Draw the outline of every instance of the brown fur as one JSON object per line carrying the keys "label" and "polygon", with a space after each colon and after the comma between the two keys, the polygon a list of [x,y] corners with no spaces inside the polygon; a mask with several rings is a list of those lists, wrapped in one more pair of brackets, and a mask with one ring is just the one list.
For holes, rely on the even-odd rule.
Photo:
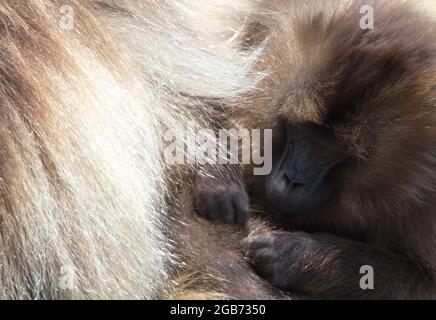
{"label": "brown fur", "polygon": [[[387,248],[414,262],[422,269],[423,278],[433,280],[434,252],[432,215],[424,206],[433,203],[433,156],[428,147],[433,140],[434,74],[434,32],[400,6],[384,9],[378,23],[387,25],[380,32],[363,36],[353,21],[356,11],[342,7],[340,0],[327,8],[322,0],[297,9],[299,20],[291,22],[292,2],[279,0],[260,4],[258,22],[249,27],[257,35],[247,36],[242,53],[235,48],[252,8],[248,2],[196,0],[176,1],[69,1],[76,13],[75,30],[67,31],[59,29],[59,9],[63,1],[5,1],[0,4],[0,142],[2,163],[0,167],[0,298],[36,299],[185,298],[287,298],[253,272],[243,258],[240,240],[249,234],[269,232],[270,228],[262,221],[253,220],[246,230],[208,224],[195,216],[192,209],[193,167],[167,166],[162,163],[160,137],[167,128],[183,128],[191,120],[199,127],[223,125],[223,115],[217,117],[209,102],[234,106],[235,121],[244,127],[266,128],[275,127],[277,115],[296,120],[323,122],[331,105],[342,107],[350,104],[371,108],[383,101],[384,117],[356,121],[360,126],[338,128],[338,134],[353,151],[366,161],[356,179],[338,179],[345,189],[355,190],[335,199],[340,207],[327,207],[324,220],[308,221],[293,228],[328,232]],[[334,297],[355,283],[351,276],[344,279],[335,279],[333,289],[322,278],[304,277],[304,292]],[[402,284],[401,297],[428,296],[432,283],[399,283],[404,265],[400,263],[385,282]],[[375,144],[362,132],[379,123],[394,128]],[[246,74],[258,52],[250,46],[268,36],[267,46],[252,75]],[[393,153],[412,164],[404,168],[396,161],[387,162],[389,171],[372,164],[378,159],[390,158]],[[74,268],[74,288],[64,288],[61,284],[63,266]],[[348,87],[348,68],[369,72],[369,77],[352,79],[355,86]],[[320,274],[338,260],[330,256],[315,267]],[[370,66],[384,65],[387,60],[387,74],[365,69]],[[354,89],[369,91],[367,99],[356,99]],[[255,91],[259,71],[267,76]],[[397,115],[391,107],[398,101],[404,101]],[[397,288],[387,288],[380,296],[401,291]],[[376,58],[362,64],[355,56]],[[405,112],[416,105],[420,113]],[[399,133],[403,137],[401,147],[397,147]],[[338,85],[343,93],[336,102]],[[383,95],[377,95],[378,86],[382,87]],[[388,127],[380,125],[372,128],[383,130]],[[248,118],[246,105],[252,107]]]}
{"label": "brown fur", "polygon": [[[284,229],[308,231],[317,248],[292,268],[296,282],[290,288],[314,297],[335,298],[436,298],[436,218],[434,210],[436,203],[436,28],[434,22],[413,8],[413,4],[402,1],[305,1],[304,6],[295,1],[277,0],[263,4],[261,13],[251,29],[271,35],[266,40],[267,44],[256,70],[266,71],[271,75],[264,80],[262,89],[248,97],[246,104],[233,106],[231,119],[243,128],[273,128],[275,140],[280,143],[280,120],[287,120],[299,123],[314,123],[328,127],[342,146],[356,161],[338,173],[335,179],[339,189],[332,200],[309,217],[290,223],[279,222]],[[263,178],[247,177],[248,187],[259,210],[267,212]],[[359,267],[366,264],[373,265],[376,277],[376,290],[364,291],[359,288]],[[375,14],[375,29],[366,31],[359,28],[359,7],[364,4],[373,5]],[[249,43],[259,42],[259,37],[249,37]],[[337,236],[332,238],[320,236],[323,232]]]}
{"label": "brown fur", "polygon": [[184,267],[175,269],[175,285],[165,298],[174,299],[189,299],[194,298],[209,299],[213,298],[226,299],[270,299],[285,298],[286,296],[278,290],[273,288],[266,283],[250,269],[243,256],[243,249],[241,242],[247,235],[261,233],[271,229],[263,222],[253,219],[247,227],[242,230],[229,226],[212,224],[196,216],[192,207],[192,190],[185,190],[176,198],[182,202],[178,208],[179,214],[172,217],[171,226],[172,238],[178,245],[175,254],[181,257],[184,262]]}

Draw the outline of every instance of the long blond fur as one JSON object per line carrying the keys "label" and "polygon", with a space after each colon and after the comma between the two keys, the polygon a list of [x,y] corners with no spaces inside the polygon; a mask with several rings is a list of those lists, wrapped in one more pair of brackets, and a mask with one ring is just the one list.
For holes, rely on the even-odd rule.
{"label": "long blond fur", "polygon": [[252,56],[235,51],[231,41],[238,36],[250,7],[243,1],[190,0],[98,1],[68,1],[74,12],[74,27],[67,30],[62,27],[64,1],[50,0],[3,0],[0,6],[0,297],[38,299],[155,298],[168,285],[168,267],[177,265],[177,259],[171,256],[169,239],[164,234],[164,224],[168,214],[164,198],[171,192],[164,180],[165,165],[161,160],[162,147],[161,138],[166,128],[182,128],[194,113],[199,119],[207,114],[207,107],[195,97],[207,96],[233,99],[253,84],[246,75]]}

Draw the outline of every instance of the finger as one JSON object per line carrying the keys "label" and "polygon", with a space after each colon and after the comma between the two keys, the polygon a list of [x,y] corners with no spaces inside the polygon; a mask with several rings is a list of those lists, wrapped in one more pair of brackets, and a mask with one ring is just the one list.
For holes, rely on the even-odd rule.
{"label": "finger", "polygon": [[251,260],[256,263],[264,264],[269,262],[273,260],[274,259],[276,255],[274,251],[268,248],[263,248],[261,249],[249,249],[245,252],[245,256]]}
{"label": "finger", "polygon": [[233,198],[233,203],[235,210],[235,223],[239,225],[244,225],[247,223],[249,215],[249,208],[247,199],[243,199],[245,197],[237,196]]}
{"label": "finger", "polygon": [[209,216],[209,220],[215,222],[219,221],[218,222],[222,219],[222,215],[221,211],[220,204],[223,200],[219,195],[208,195],[205,199],[206,204],[208,208]]}
{"label": "finger", "polygon": [[235,212],[233,204],[229,198],[225,197],[220,203],[220,209],[221,221],[227,224],[234,224],[235,218]]}
{"label": "finger", "polygon": [[196,211],[199,216],[205,219],[209,219],[210,215],[210,212],[208,204],[203,195],[197,195],[194,200],[194,210]]}
{"label": "finger", "polygon": [[248,237],[242,240],[242,244],[248,248],[251,249],[258,249],[264,247],[271,246],[273,243],[273,237],[272,237],[268,235],[256,235],[258,236],[254,236]]}

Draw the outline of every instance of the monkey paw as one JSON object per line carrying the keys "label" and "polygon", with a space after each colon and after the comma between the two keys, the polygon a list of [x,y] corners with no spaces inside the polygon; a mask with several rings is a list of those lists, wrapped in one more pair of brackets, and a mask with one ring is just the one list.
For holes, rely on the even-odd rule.
{"label": "monkey paw", "polygon": [[300,232],[293,233],[289,232],[271,232],[263,235],[249,237],[243,240],[246,250],[245,255],[258,274],[267,280],[273,285],[279,288],[286,289],[295,289],[295,281],[301,273],[300,267],[303,267],[304,263],[309,252],[308,249],[312,248],[316,243],[314,239],[308,234]]}
{"label": "monkey paw", "polygon": [[243,186],[239,183],[235,181],[225,183],[213,177],[198,177],[195,182],[194,197],[194,207],[198,214],[203,218],[216,223],[230,224],[245,225],[248,219],[249,209],[249,198]]}

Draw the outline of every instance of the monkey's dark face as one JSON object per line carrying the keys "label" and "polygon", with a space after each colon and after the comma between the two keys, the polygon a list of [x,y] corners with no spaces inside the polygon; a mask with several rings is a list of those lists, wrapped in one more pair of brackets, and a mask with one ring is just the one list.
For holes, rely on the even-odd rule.
{"label": "monkey's dark face", "polygon": [[293,218],[317,209],[327,202],[334,195],[335,188],[333,183],[335,170],[346,160],[346,156],[337,145],[333,136],[326,127],[310,124],[298,124],[286,123],[286,135],[277,150],[273,150],[273,168],[271,173],[266,179],[266,190],[268,199],[282,218]]}

